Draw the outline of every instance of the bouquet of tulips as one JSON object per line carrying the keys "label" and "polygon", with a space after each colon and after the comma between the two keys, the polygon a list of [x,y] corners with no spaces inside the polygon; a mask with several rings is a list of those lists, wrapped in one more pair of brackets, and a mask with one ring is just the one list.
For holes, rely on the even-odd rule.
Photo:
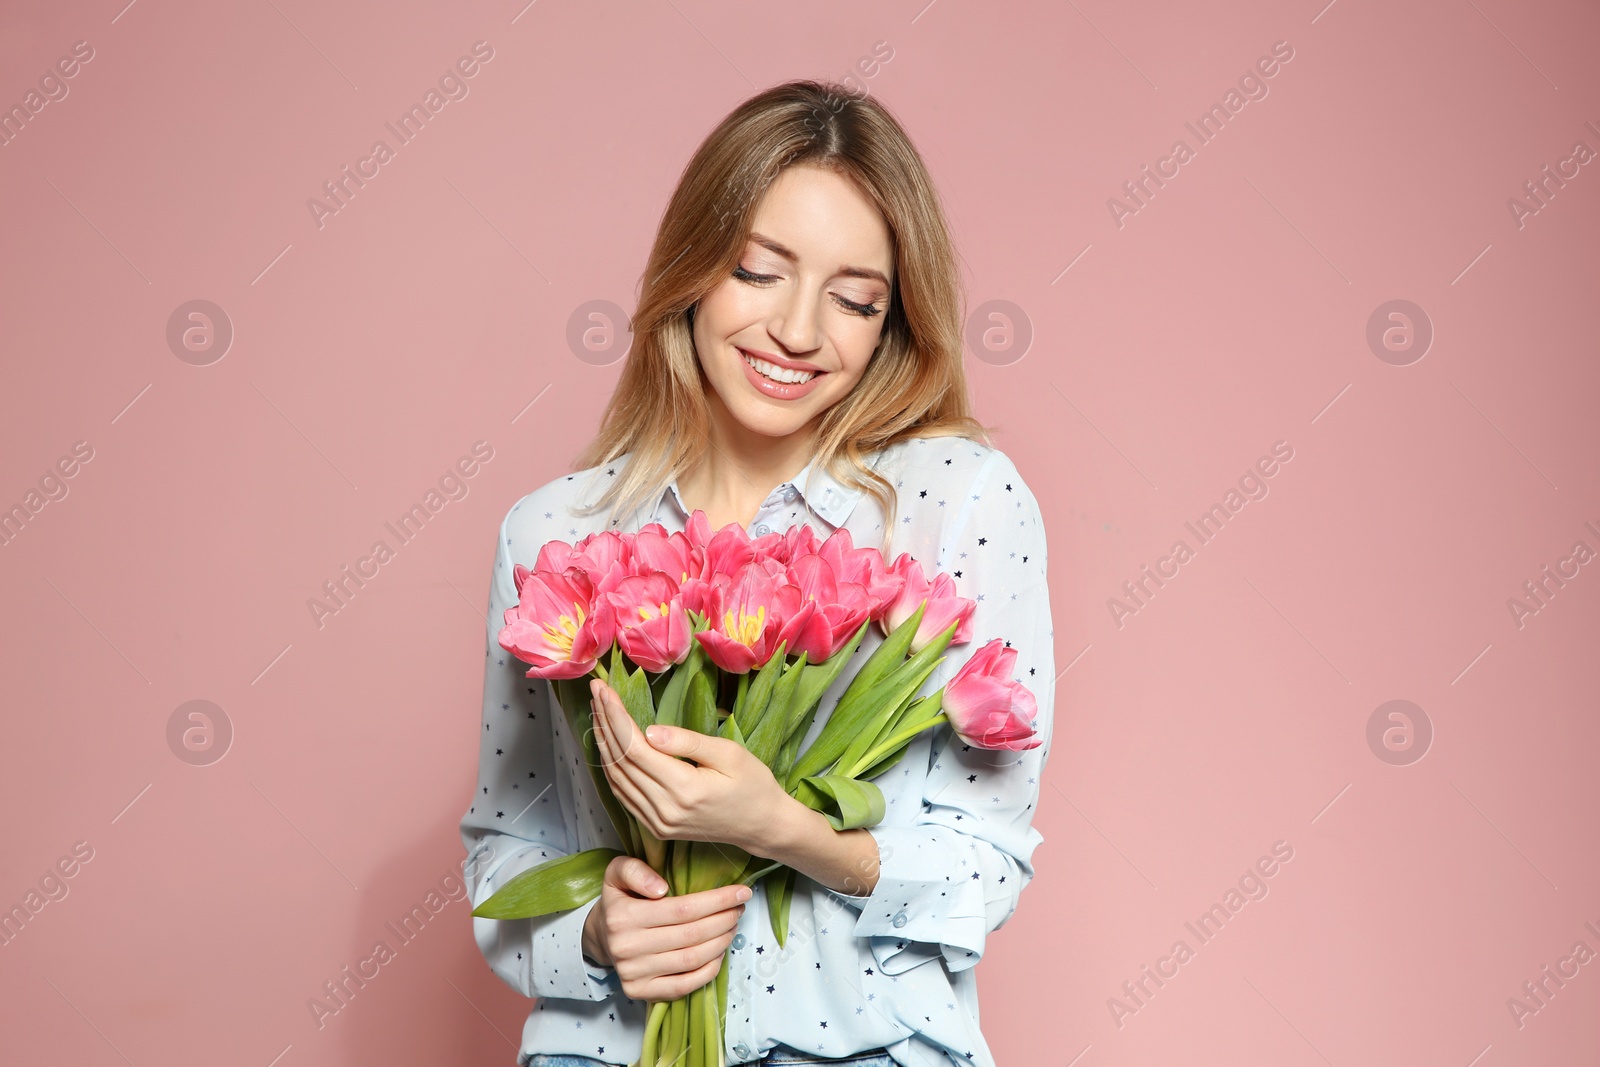
{"label": "bouquet of tulips", "polygon": [[[826,816],[836,831],[875,825],[884,816],[885,798],[871,779],[894,765],[919,733],[947,721],[964,742],[979,748],[1036,748],[1034,696],[1009,676],[1017,654],[997,638],[972,655],[942,690],[918,697],[948,644],[969,642],[974,601],[959,597],[948,574],[928,579],[921,563],[904,553],[890,566],[876,548],[856,548],[842,527],[820,543],[809,524],[754,539],[735,523],[712,534],[704,512],[696,510],[682,534],[652,523],[635,534],[605,531],[570,544],[554,539],[541,547],[533,569],[514,567],[518,603],[507,610],[498,643],[528,665],[527,677],[548,679],[586,756],[596,791],[628,855],[645,859],[677,895],[763,880],[774,934],[782,946],[797,872],[725,843],[658,839],[617,800],[604,771],[596,737],[584,719],[590,677],[613,687],[641,731],[656,722],[734,740],[762,760],[792,797]],[[727,960],[714,980],[680,999],[651,1004],[639,1067],[724,1067]],[[474,910],[473,915],[504,920],[574,909],[599,895],[606,866],[620,851],[602,846],[548,861],[518,874]],[[819,704],[873,624],[886,636],[856,672],[811,745],[800,751]]]}

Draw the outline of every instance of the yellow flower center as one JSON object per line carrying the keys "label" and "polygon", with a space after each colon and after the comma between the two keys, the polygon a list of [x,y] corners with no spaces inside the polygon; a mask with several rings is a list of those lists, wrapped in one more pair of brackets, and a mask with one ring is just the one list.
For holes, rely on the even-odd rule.
{"label": "yellow flower center", "polygon": [[731,638],[748,647],[752,647],[759,639],[764,629],[765,607],[761,606],[754,615],[740,612],[729,611],[725,613],[723,624],[725,633]]}
{"label": "yellow flower center", "polygon": [[570,660],[577,631],[580,629],[586,617],[586,613],[578,602],[574,602],[573,606],[576,622],[572,616],[562,614],[554,625],[546,627],[547,638],[551,644],[565,652]]}

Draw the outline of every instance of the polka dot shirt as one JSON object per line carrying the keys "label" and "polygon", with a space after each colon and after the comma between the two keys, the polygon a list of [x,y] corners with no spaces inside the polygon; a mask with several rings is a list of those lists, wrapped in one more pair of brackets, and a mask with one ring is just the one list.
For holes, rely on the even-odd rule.
{"label": "polka dot shirt", "polygon": [[[729,954],[727,1063],[757,1061],[777,1045],[832,1059],[883,1046],[900,1065],[995,1064],[979,1026],[975,967],[990,936],[1015,912],[1042,835],[1031,825],[1052,734],[1055,673],[1045,533],[1037,500],[1004,452],[960,437],[903,440],[870,458],[898,495],[889,561],[903,552],[952,577],[959,595],[976,600],[972,641],[950,647],[920,693],[934,693],[986,642],[999,637],[1018,652],[1013,674],[1037,697],[1040,746],[1023,752],[969,748],[945,724],[918,735],[899,762],[875,779],[886,797],[886,815],[870,832],[879,848],[879,878],[870,895],[853,896],[800,876],[796,882],[786,946],[778,948],[760,887],[746,907]],[[496,641],[506,608],[516,602],[513,565],[532,565],[543,543],[618,528],[604,510],[576,517],[568,506],[592,501],[626,466],[626,454],[611,463],[555,479],[520,499],[503,518],[492,575],[478,785],[460,827],[474,907],[523,869],[601,844],[621,848],[548,681],[536,679]],[[476,943],[495,974],[535,1003],[523,1029],[519,1065],[536,1053],[579,1055],[601,1063],[628,1064],[640,1055],[647,1005],[623,995],[616,972],[583,956],[580,934],[592,902],[566,913],[514,921],[471,919]],[[885,514],[868,493],[844,485],[815,462],[770,493],[747,529],[753,537],[809,522],[820,540],[843,526],[857,547],[881,547]],[[632,530],[656,521],[670,532],[683,531],[689,515],[675,481],[630,517]],[[801,747],[815,738],[855,669],[849,666],[823,699]],[[873,626],[854,654],[862,662],[883,639]]]}

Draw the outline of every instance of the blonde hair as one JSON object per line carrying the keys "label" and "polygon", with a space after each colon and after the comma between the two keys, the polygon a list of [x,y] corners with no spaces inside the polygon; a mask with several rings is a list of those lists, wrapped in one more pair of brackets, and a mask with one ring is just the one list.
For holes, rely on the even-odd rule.
{"label": "blonde hair", "polygon": [[739,105],[711,132],[689,161],[663,215],[645,272],[632,325],[633,342],[596,436],[575,460],[577,471],[597,467],[632,452],[626,467],[582,514],[610,506],[613,514],[630,513],[699,461],[708,447],[709,404],[692,337],[691,314],[696,302],[726,280],[744,250],[760,195],[786,167],[802,164],[825,167],[852,181],[881,212],[891,233],[894,254],[893,285],[879,346],[853,390],[820,417],[815,462],[843,483],[871,494],[886,514],[884,546],[894,528],[895,490],[864,458],[910,437],[958,436],[989,444],[990,430],[972,416],[962,357],[963,302],[956,257],[932,177],[900,124],[881,103],[831,82],[797,80],[771,87]]}

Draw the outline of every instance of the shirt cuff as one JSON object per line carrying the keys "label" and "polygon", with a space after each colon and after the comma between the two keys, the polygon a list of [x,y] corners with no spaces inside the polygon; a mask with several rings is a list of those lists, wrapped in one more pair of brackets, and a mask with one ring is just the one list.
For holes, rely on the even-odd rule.
{"label": "shirt cuff", "polygon": [[530,992],[533,997],[599,1001],[610,997],[620,986],[613,969],[589,962],[583,954],[582,935],[585,920],[601,898],[597,896],[579,907],[531,919]]}
{"label": "shirt cuff", "polygon": [[972,843],[950,827],[923,824],[910,826],[882,825],[867,828],[879,847],[878,879],[870,895],[855,896],[823,886],[834,899],[860,912],[852,932],[867,939],[882,974],[898,974],[942,955],[952,973],[975,965],[981,956],[988,929],[982,877],[972,859]]}

